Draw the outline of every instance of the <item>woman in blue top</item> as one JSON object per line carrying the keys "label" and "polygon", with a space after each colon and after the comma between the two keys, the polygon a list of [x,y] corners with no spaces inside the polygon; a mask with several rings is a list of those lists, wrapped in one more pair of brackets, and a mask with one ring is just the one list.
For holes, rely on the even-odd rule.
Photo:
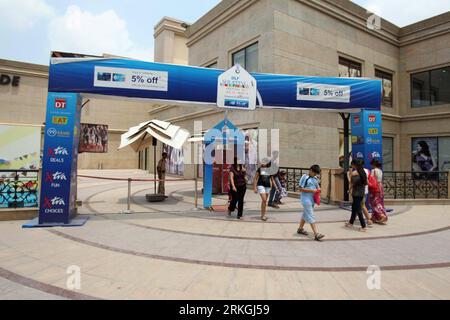
{"label": "woman in blue top", "polygon": [[308,232],[304,230],[305,223],[309,223],[314,233],[314,237],[316,241],[321,241],[325,236],[318,232],[316,222],[314,216],[314,207],[315,203],[314,198],[314,194],[320,191],[319,180],[315,177],[320,174],[321,170],[317,164],[311,167],[308,175],[304,175],[300,180],[299,184],[301,193],[301,200],[304,210],[301,220],[299,228],[297,233],[303,235],[308,235]]}

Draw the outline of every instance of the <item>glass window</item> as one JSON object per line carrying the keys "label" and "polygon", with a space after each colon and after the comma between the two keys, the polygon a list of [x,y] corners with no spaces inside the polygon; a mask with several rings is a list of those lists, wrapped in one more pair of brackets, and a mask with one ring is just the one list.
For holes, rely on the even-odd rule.
{"label": "glass window", "polygon": [[450,67],[448,67],[415,74],[411,75],[412,107],[425,107],[446,104],[450,104]]}
{"label": "glass window", "polygon": [[232,55],[232,62],[233,66],[237,64],[239,64],[243,67],[249,72],[256,72],[258,71],[259,61],[259,54],[258,43],[256,43],[252,45],[237,52]]}
{"label": "glass window", "polygon": [[362,75],[362,64],[357,62],[352,61],[348,59],[340,57],[339,60],[339,77],[361,77]]}
{"label": "glass window", "polygon": [[383,137],[383,170],[386,171],[394,171],[394,139],[390,137]]}
{"label": "glass window", "polygon": [[430,89],[431,97],[431,101],[432,105],[450,104],[450,67],[446,68],[431,71],[431,85]]}
{"label": "glass window", "polygon": [[382,80],[382,106],[384,107],[388,107],[392,108],[393,106],[393,75],[379,70],[375,70],[375,77]]}

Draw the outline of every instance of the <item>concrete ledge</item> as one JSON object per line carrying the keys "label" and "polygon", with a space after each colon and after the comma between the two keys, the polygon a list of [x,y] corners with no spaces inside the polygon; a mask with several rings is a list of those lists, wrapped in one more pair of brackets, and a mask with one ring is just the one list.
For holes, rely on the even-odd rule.
{"label": "concrete ledge", "polygon": [[20,208],[16,209],[4,209],[0,210],[0,221],[11,221],[26,220],[30,220],[36,218],[38,215],[38,208]]}

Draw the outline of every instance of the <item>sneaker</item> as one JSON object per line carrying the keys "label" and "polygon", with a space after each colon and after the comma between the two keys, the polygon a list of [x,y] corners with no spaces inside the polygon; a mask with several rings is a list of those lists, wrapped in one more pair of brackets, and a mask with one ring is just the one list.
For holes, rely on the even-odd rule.
{"label": "sneaker", "polygon": [[308,234],[308,232],[303,229],[298,229],[297,232],[297,234],[303,235],[307,236]]}

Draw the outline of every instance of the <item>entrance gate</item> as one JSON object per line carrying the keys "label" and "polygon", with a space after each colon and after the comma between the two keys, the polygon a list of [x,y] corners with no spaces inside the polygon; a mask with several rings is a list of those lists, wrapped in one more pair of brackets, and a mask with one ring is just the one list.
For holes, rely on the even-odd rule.
{"label": "entrance gate", "polygon": [[[53,58],[50,63],[44,150],[43,159],[43,175],[40,198],[39,225],[67,225],[75,214],[78,146],[82,97],[94,97],[98,95],[111,97],[143,99],[158,101],[216,106],[218,81],[219,76],[225,72],[222,70],[154,63],[123,59],[83,58]],[[381,81],[365,79],[309,77],[255,73],[251,75],[257,80],[259,108],[294,109],[317,109],[347,114],[367,110],[379,113],[381,102]]]}

